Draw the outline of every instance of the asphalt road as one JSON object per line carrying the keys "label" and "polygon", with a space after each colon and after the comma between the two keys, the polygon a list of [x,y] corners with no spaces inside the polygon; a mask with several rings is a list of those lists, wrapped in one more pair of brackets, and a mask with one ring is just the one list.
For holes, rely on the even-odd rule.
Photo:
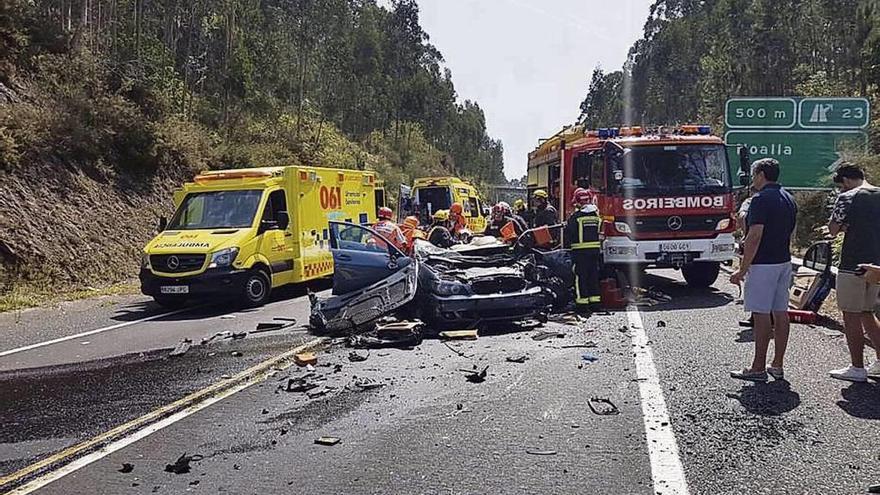
{"label": "asphalt road", "polygon": [[[510,326],[472,342],[427,340],[413,350],[372,350],[365,362],[350,362],[349,349],[337,344],[319,353],[311,394],[283,391],[288,380],[310,373],[294,366],[175,422],[40,488],[37,493],[79,494],[108,493],[596,493],[623,494],[674,493],[860,494],[880,481],[880,385],[839,382],[827,378],[827,370],[847,364],[844,340],[836,331],[794,324],[787,361],[787,381],[752,384],[729,379],[727,373],[750,361],[751,333],[736,326],[742,315],[734,287],[720,280],[712,292],[688,290],[674,271],[664,271],[643,280],[672,299],[579,322],[552,322],[541,328]],[[223,330],[250,331],[260,322],[283,316],[305,322],[308,303],[297,293],[289,293],[259,311],[227,313],[228,307],[203,308],[0,357],[0,425],[0,475],[8,474],[289,349],[309,338],[299,325],[239,339],[220,338],[172,359],[167,352],[182,338],[200,339]],[[17,322],[0,314],[5,350],[160,314],[140,298],[78,302],[77,311],[55,309],[21,313]],[[201,455],[186,474],[171,474],[163,469],[184,453]],[[589,409],[591,397],[608,398],[621,413],[599,416]],[[469,383],[465,371],[489,366],[484,383]],[[687,492],[663,484],[675,479],[679,467]],[[550,329],[565,337],[534,341],[533,336]],[[367,378],[384,386],[364,391],[355,384]],[[316,445],[316,437],[339,437],[334,446]],[[118,472],[124,463],[132,464],[131,472]],[[507,360],[527,356],[523,364]]]}

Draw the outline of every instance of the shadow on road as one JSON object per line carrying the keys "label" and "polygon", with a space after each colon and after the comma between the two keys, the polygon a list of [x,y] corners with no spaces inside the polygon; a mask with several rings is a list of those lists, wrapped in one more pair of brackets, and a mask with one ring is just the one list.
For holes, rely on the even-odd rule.
{"label": "shadow on road", "polygon": [[747,411],[760,416],[777,416],[795,409],[801,404],[800,394],[792,390],[789,382],[785,380],[775,380],[767,383],[756,383],[752,385],[744,385],[738,393],[727,394],[728,397],[738,400]]}
{"label": "shadow on road", "polygon": [[[207,303],[196,300],[192,301],[193,309],[158,319],[162,321],[183,321],[198,320],[218,316],[235,311],[240,312],[256,311],[258,309],[246,309],[231,299],[225,300],[213,300]],[[332,287],[331,279],[322,279],[281,287],[272,291],[269,303],[281,302],[305,296],[311,291],[318,292],[326,290]],[[111,320],[122,322],[133,321],[172,311],[158,305],[155,301],[147,300],[121,306]]]}
{"label": "shadow on road", "polygon": [[840,391],[843,399],[838,401],[837,404],[842,410],[851,416],[862,419],[880,420],[880,384],[876,383],[853,383]]}

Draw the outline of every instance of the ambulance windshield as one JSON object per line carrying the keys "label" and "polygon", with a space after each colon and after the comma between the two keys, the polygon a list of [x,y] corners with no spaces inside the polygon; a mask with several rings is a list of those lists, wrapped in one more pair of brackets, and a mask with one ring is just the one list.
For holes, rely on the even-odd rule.
{"label": "ambulance windshield", "polygon": [[730,175],[725,146],[719,145],[669,145],[667,146],[636,146],[624,149],[622,154],[612,157],[612,176],[619,190],[636,193],[655,194],[675,193],[716,194],[730,191]]}
{"label": "ambulance windshield", "polygon": [[190,193],[186,197],[170,222],[167,229],[172,230],[185,230],[231,228],[244,228],[251,227],[263,192],[262,190],[233,190]]}

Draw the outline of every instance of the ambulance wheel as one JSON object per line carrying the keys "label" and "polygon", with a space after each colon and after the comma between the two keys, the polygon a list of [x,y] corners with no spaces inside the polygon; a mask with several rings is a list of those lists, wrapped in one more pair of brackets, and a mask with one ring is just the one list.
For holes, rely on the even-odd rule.
{"label": "ambulance wheel", "polygon": [[261,306],[268,301],[271,291],[271,280],[268,274],[263,269],[252,269],[249,273],[242,286],[242,293],[244,304],[249,307],[254,307]]}
{"label": "ambulance wheel", "polygon": [[710,286],[717,280],[720,270],[720,263],[710,262],[697,262],[682,266],[682,273],[688,285],[695,288],[706,288]]}
{"label": "ambulance wheel", "polygon": [[182,297],[169,296],[154,296],[154,300],[157,304],[166,309],[179,309],[185,307],[187,303],[187,299]]}

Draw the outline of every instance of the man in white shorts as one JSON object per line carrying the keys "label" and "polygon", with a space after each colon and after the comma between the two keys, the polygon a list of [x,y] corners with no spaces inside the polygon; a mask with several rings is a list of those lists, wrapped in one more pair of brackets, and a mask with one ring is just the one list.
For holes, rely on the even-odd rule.
{"label": "man in white shorts", "polygon": [[[783,363],[789,336],[790,323],[787,311],[792,277],[790,243],[796,220],[797,208],[793,197],[778,184],[780,173],[779,163],[775,159],[767,158],[753,162],[751,171],[752,188],[759,192],[752,198],[747,217],[748,233],[743,243],[743,255],[739,270],[731,276],[731,283],[739,284],[745,281],[744,294],[744,309],[754,315],[754,332],[755,354],[751,367],[729,373],[733,378],[762,382],[767,380],[768,374],[778,380],[784,378]],[[774,356],[769,368],[766,361],[772,331],[774,339]]]}
{"label": "man in white shorts", "polygon": [[[870,185],[865,179],[864,170],[852,164],[843,163],[836,170],[834,181],[843,189],[835,204],[828,227],[831,234],[845,233],[836,280],[836,290],[838,305],[843,314],[846,339],[851,357],[851,366],[829,372],[833,378],[856,382],[865,382],[868,377],[880,379],[880,326],[874,312],[880,290],[880,285],[873,284],[862,275],[867,268],[859,265],[880,265],[880,202],[880,188]],[[877,360],[866,370],[864,361],[864,334],[868,335],[874,344]]]}

